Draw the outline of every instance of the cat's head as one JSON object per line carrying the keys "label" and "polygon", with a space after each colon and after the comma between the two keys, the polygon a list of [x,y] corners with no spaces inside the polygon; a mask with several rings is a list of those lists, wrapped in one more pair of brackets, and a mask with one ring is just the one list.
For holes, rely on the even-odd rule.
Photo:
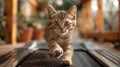
{"label": "cat's head", "polygon": [[53,29],[56,33],[60,35],[64,35],[68,34],[71,30],[73,30],[76,25],[76,19],[77,9],[75,5],[73,6],[69,9],[67,11],[61,10],[55,11],[57,10],[53,9],[55,8],[50,5],[49,4],[47,9],[48,13],[48,19],[49,23],[48,24],[49,28]]}

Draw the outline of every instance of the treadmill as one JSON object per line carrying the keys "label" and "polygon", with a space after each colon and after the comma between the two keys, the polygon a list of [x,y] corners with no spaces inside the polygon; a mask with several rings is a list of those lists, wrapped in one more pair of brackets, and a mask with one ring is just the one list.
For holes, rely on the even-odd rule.
{"label": "treadmill", "polygon": [[0,57],[0,67],[120,67],[120,54],[119,54],[114,51],[99,49],[95,49],[90,43],[75,43],[73,44],[74,50],[74,54],[72,59],[73,63],[73,65],[69,66],[65,66],[60,63],[60,59],[57,59],[52,56],[48,49],[48,47],[46,43],[42,43],[37,41],[33,41],[28,43],[24,46],[25,47],[15,49],[15,50],[8,52],[8,53],[1,56]]}

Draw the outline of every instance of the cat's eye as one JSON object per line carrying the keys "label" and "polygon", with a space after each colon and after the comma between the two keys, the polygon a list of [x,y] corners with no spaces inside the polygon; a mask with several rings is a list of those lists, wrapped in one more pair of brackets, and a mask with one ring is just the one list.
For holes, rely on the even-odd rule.
{"label": "cat's eye", "polygon": [[53,23],[58,26],[60,24],[56,21]]}
{"label": "cat's eye", "polygon": [[70,24],[67,22],[65,22],[65,26],[68,26]]}

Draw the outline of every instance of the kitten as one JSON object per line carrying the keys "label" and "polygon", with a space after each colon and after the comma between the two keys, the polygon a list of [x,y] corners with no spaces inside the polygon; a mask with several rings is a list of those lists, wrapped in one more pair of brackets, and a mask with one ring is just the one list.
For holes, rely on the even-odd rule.
{"label": "kitten", "polygon": [[72,58],[73,52],[72,41],[71,32],[74,28],[76,25],[76,17],[77,9],[75,5],[73,6],[67,11],[62,10],[56,11],[52,6],[48,5],[47,12],[48,10],[48,23],[46,25],[45,36],[45,40],[47,41],[49,49],[53,56],[59,58],[62,56],[63,56],[62,59],[62,64],[65,65],[72,65]]}

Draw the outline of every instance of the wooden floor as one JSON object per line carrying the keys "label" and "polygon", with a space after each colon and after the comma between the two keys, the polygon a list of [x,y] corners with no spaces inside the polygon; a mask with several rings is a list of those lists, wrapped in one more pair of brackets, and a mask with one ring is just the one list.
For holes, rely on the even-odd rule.
{"label": "wooden floor", "polygon": [[11,44],[1,45],[0,48],[0,56],[5,54],[9,52],[14,50],[15,49],[22,47],[26,44],[24,43],[16,43],[18,44],[13,44],[15,45]]}

